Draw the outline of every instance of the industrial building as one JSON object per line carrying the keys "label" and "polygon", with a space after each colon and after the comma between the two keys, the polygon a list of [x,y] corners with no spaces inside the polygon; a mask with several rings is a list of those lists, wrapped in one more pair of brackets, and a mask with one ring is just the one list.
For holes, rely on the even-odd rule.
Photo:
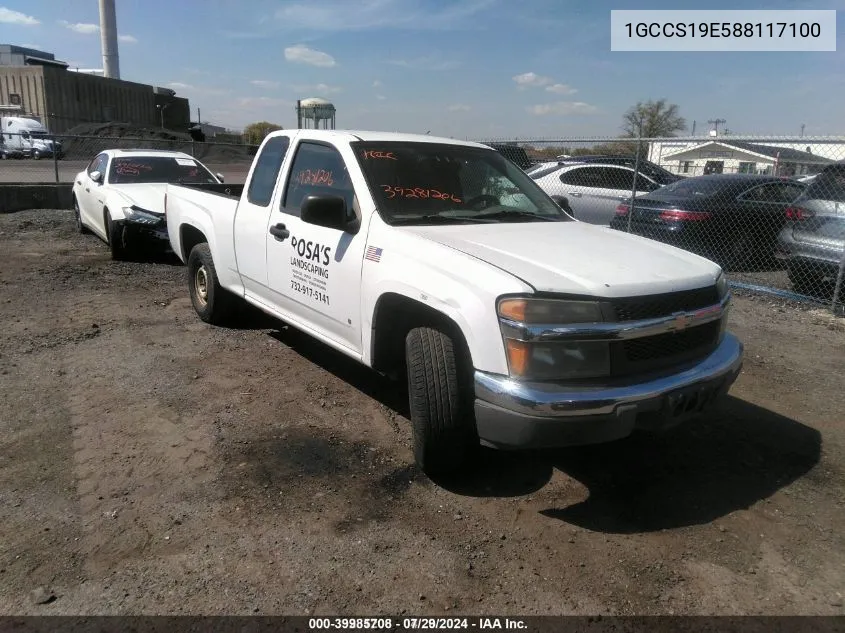
{"label": "industrial building", "polygon": [[160,127],[186,133],[190,124],[190,109],[188,99],[177,97],[173,90],[124,80],[114,76],[115,70],[106,67],[105,76],[68,70],[68,64],[58,60],[50,53],[12,45],[0,45],[0,107],[5,115],[14,114],[36,117],[53,133],[62,133],[79,124],[116,122],[147,127]]}

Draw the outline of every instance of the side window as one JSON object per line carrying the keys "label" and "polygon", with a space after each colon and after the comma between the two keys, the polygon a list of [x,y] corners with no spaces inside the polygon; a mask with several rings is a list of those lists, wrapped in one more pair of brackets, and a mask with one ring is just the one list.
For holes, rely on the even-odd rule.
{"label": "side window", "polygon": [[617,168],[606,168],[604,177],[602,187],[617,190],[623,190],[629,192],[633,189],[634,183],[634,171],[632,170]]}
{"label": "side window", "polygon": [[650,179],[646,177],[641,174],[637,174],[637,180],[636,191],[641,191],[650,192],[655,190],[659,188],[659,185]]}
{"label": "side window", "polygon": [[103,160],[107,155],[101,154],[94,157],[88,166],[87,171],[89,175],[95,171],[100,170],[100,168],[105,166],[103,163],[101,166],[101,162],[105,163]]}
{"label": "side window", "polygon": [[307,195],[338,195],[345,199],[350,218],[353,214],[354,190],[345,164],[342,157],[335,147],[319,143],[306,141],[298,145],[290,172],[281,210],[290,215],[299,216],[301,204]]}
{"label": "side window", "polygon": [[598,168],[586,167],[571,170],[563,173],[560,177],[560,181],[564,184],[575,186],[592,187],[602,186],[599,184],[599,172]]}
{"label": "side window", "polygon": [[754,202],[767,202],[771,201],[771,185],[761,185],[753,188],[743,193],[738,197],[742,200]]}
{"label": "side window", "polygon": [[288,136],[277,136],[267,141],[257,159],[251,178],[247,193],[247,199],[252,204],[265,207],[270,204],[281,167],[283,161],[291,141]]}
{"label": "side window", "polygon": [[106,170],[108,162],[108,155],[104,154],[101,154],[95,158],[88,170],[89,175],[95,171],[99,171],[105,179],[106,174]]}

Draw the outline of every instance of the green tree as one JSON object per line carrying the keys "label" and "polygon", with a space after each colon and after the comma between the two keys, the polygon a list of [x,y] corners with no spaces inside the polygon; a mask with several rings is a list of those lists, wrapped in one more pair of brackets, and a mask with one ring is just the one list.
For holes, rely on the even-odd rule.
{"label": "green tree", "polygon": [[247,125],[244,129],[244,139],[247,144],[257,145],[261,143],[266,136],[272,132],[283,129],[282,126],[265,121],[261,121]]}
{"label": "green tree", "polygon": [[664,137],[673,137],[679,132],[685,130],[687,126],[685,119],[679,115],[679,105],[667,103],[665,97],[657,100],[650,100],[646,102],[639,102],[625,113],[623,117],[623,124],[624,136],[632,138],[641,137],[645,138]]}

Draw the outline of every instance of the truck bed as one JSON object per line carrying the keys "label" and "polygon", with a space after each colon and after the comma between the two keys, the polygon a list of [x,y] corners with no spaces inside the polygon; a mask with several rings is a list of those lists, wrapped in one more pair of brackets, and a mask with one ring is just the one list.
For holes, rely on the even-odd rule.
{"label": "truck bed", "polygon": [[244,184],[214,183],[192,183],[190,184],[170,185],[171,188],[180,187],[198,190],[228,198],[239,200],[245,186]]}

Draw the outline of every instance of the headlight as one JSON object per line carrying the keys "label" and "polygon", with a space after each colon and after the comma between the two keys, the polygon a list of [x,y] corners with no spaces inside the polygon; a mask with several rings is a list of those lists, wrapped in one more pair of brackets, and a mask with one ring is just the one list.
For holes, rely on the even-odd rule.
{"label": "headlight", "polygon": [[600,305],[595,302],[523,298],[506,298],[499,302],[498,309],[510,376],[517,379],[542,380],[569,380],[603,377],[610,375],[610,347],[607,341],[556,341],[534,340],[531,326],[549,326],[594,323],[603,321]]}
{"label": "headlight", "polygon": [[153,225],[157,224],[163,220],[165,216],[156,214],[133,207],[124,207],[123,209],[126,220],[136,223],[148,225]]}

